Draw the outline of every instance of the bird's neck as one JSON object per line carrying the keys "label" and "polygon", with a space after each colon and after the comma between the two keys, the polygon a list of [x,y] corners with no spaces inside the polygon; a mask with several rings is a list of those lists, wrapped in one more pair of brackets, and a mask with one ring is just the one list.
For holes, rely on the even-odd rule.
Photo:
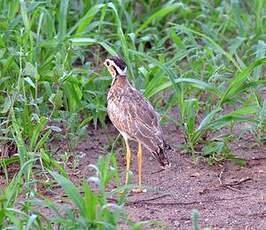
{"label": "bird's neck", "polygon": [[126,85],[130,84],[126,76],[124,75],[117,75],[114,79],[113,77],[112,86],[113,87],[120,88],[124,88]]}
{"label": "bird's neck", "polygon": [[111,87],[109,90],[107,97],[107,101],[112,100],[112,98],[116,98],[120,96],[125,94],[125,92],[131,88],[133,88],[132,87],[130,83],[125,75],[119,75],[114,78],[113,79]]}

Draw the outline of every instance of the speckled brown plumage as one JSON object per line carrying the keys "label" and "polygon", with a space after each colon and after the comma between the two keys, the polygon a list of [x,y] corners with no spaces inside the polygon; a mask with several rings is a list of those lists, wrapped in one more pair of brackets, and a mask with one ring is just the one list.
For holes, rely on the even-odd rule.
{"label": "speckled brown plumage", "polygon": [[154,109],[151,104],[147,101],[141,93],[131,86],[126,76],[118,75],[113,81],[110,89],[108,93],[107,101],[108,101],[107,111],[110,119],[114,125],[126,139],[131,139],[137,141],[147,148],[154,156],[162,166],[169,164],[166,152],[170,147],[165,143],[164,137],[159,121],[160,120],[159,115]]}

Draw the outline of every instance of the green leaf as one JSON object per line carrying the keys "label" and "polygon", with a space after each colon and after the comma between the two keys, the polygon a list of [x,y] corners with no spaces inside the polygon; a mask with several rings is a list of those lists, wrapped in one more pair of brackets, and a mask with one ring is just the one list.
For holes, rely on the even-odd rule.
{"label": "green leaf", "polygon": [[76,29],[75,35],[78,35],[84,31],[85,29],[91,22],[95,17],[96,14],[100,11],[102,7],[106,6],[106,4],[99,4],[90,8],[90,10],[78,21],[70,31],[69,34],[70,34]]}
{"label": "green leaf", "polygon": [[[257,45],[256,48],[256,59],[262,58],[265,57],[266,53],[266,42],[265,42],[261,40],[259,40]],[[259,80],[262,76],[262,66],[259,66],[254,69],[254,75],[253,75],[255,80]]]}
{"label": "green leaf", "polygon": [[122,24],[119,15],[115,6],[113,3],[108,3],[108,7],[109,7],[113,10],[115,18],[117,28],[117,32],[119,39],[120,40],[123,52],[123,55],[127,64],[129,71],[130,74],[133,78],[134,80],[134,75],[131,63],[129,57],[129,49],[127,43],[126,38],[123,31],[122,26]]}
{"label": "green leaf", "polygon": [[93,38],[87,38],[84,37],[80,38],[73,38],[69,39],[72,43],[73,45],[80,46],[85,45],[83,46],[90,45],[97,43],[97,40]]}
{"label": "green leaf", "polygon": [[230,53],[226,52],[218,43],[208,36],[193,29],[188,28],[182,25],[176,25],[175,28],[179,30],[183,31],[187,33],[192,33],[201,37],[210,43],[216,51],[217,52],[223,54],[227,59],[233,63],[238,70],[241,70],[240,66],[238,64],[235,60]]}
{"label": "green leaf", "polygon": [[199,221],[199,214],[198,210],[194,209],[192,211],[192,229],[195,230],[200,230]]}
{"label": "green leaf", "polygon": [[71,181],[56,172],[49,172],[60,185],[64,190],[64,191],[69,198],[78,208],[83,216],[86,216],[86,210],[84,201],[79,191]]}
{"label": "green leaf", "polygon": [[220,111],[221,111],[221,108],[216,108],[218,109],[215,109],[208,114],[201,122],[197,129],[197,131],[201,131],[206,128],[207,128],[207,127],[211,122],[216,114]]}
{"label": "green leaf", "polygon": [[25,77],[24,79],[31,87],[35,88],[36,87],[34,83],[33,82],[30,77]]}
{"label": "green leaf", "polygon": [[224,94],[222,95],[220,103],[221,105],[227,101],[228,101],[238,93],[240,92],[244,83],[250,75],[251,73],[256,67],[266,63],[266,57],[257,60],[252,63],[242,71],[237,73],[234,77]]}
{"label": "green leaf", "polygon": [[49,137],[52,131],[50,130],[49,130],[41,137],[40,138],[40,139],[36,145],[35,150],[34,148],[34,152],[37,152],[39,148],[40,149],[49,139]]}
{"label": "green leaf", "polygon": [[88,38],[82,37],[84,38],[71,38],[70,40],[74,46],[85,46],[97,44],[101,45],[105,50],[109,52],[109,54],[114,55],[112,56],[117,56],[117,52],[110,46],[106,43],[102,41],[97,41],[96,39],[92,38]]}
{"label": "green leaf", "polygon": [[50,156],[49,152],[45,151],[42,147],[40,150],[41,161],[42,159],[43,165],[44,165],[46,169],[51,170],[57,170],[61,174],[66,177],[67,177],[67,173],[66,172],[59,162],[58,162]]}
{"label": "green leaf", "polygon": [[132,50],[130,50],[131,53],[137,56],[141,56],[142,57],[146,60],[153,64],[154,66],[158,66],[162,71],[166,73],[172,83],[173,86],[176,91],[177,95],[180,96],[180,87],[176,84],[175,83],[176,77],[177,77],[175,73],[169,68],[168,68],[163,64],[154,58],[149,56],[144,53],[138,51]]}
{"label": "green leaf", "polygon": [[23,140],[20,127],[16,119],[14,114],[12,114],[12,134],[14,139],[16,143],[16,145],[18,149],[20,161],[20,165],[22,165],[28,160],[29,156],[26,146]]}
{"label": "green leaf", "polygon": [[248,115],[255,114],[258,110],[257,106],[245,106],[247,107],[242,107],[232,112],[222,115],[211,123],[209,126],[209,128],[216,129],[218,129],[226,125],[231,122],[257,122],[257,120],[252,118],[246,115]]}
{"label": "green leaf", "polygon": [[64,40],[63,39],[66,33],[67,29],[67,17],[69,2],[69,0],[61,0],[60,3],[59,19],[59,23],[58,34],[60,40]]}
{"label": "green leaf", "polygon": [[193,133],[192,134],[191,142],[196,144],[199,139],[205,132],[209,127],[210,124],[211,126],[214,117],[221,109],[219,108],[215,108],[217,109],[212,110],[201,122],[196,131]]}
{"label": "green leaf", "polygon": [[96,221],[97,215],[97,197],[91,190],[91,189],[87,183],[84,183],[83,185],[84,197],[86,212],[88,221],[91,222],[92,222]]}
{"label": "green leaf", "polygon": [[40,120],[37,125],[34,126],[34,128],[30,141],[30,149],[33,150],[35,148],[37,141],[40,136],[41,131],[42,131],[46,124],[47,124],[48,120],[46,117],[41,117]]}
{"label": "green leaf", "polygon": [[11,99],[8,95],[7,98],[6,96],[4,100],[3,109],[2,108],[1,113],[5,114],[6,113],[8,112],[11,107],[12,102],[11,104]]}
{"label": "green leaf", "polygon": [[35,66],[32,64],[28,62],[27,62],[24,69],[23,70],[23,74],[24,76],[28,76],[32,78],[35,78],[37,74],[37,70]]}
{"label": "green leaf", "polygon": [[19,157],[16,155],[12,155],[11,157],[5,158],[0,158],[0,167],[1,169],[1,165],[7,166],[14,163],[19,162]]}
{"label": "green leaf", "polygon": [[140,28],[136,29],[136,32],[134,33],[138,34],[139,33],[149,26],[149,24],[150,24],[155,21],[158,21],[167,15],[177,10],[183,4],[179,3],[175,3],[175,4],[168,5],[164,5],[157,11],[148,17],[139,27]]}
{"label": "green leaf", "polygon": [[69,111],[72,112],[76,112],[78,109],[79,104],[80,106],[81,96],[82,98],[82,93],[78,85],[71,82],[71,80],[64,82],[64,92],[67,98],[68,106]]}
{"label": "green leaf", "polygon": [[[218,93],[216,89],[211,85],[203,81],[195,79],[189,78],[177,78],[179,79],[174,79],[174,83],[177,84],[182,83],[186,83],[196,88],[208,91],[217,95],[218,95]],[[162,91],[168,88],[173,86],[173,82],[172,81],[168,81],[158,85],[152,89],[151,88],[147,94],[145,91],[145,95],[148,99],[149,98]]]}
{"label": "green leaf", "polygon": [[27,32],[31,31],[30,30],[30,23],[27,15],[27,11],[26,4],[24,0],[20,0],[21,11],[22,17],[24,24],[25,27]]}
{"label": "green leaf", "polygon": [[239,37],[239,36],[235,38],[231,41],[231,44],[228,49],[229,49],[230,53],[232,54],[236,53],[237,49],[244,43],[246,39],[242,37]]}

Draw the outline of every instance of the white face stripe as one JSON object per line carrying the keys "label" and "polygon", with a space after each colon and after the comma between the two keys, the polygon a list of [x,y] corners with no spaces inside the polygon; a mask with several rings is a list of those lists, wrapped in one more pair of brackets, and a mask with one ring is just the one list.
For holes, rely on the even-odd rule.
{"label": "white face stripe", "polygon": [[106,65],[107,61],[111,64],[110,65],[114,66],[117,71],[119,75],[126,75],[127,69],[127,68],[126,66],[124,70],[122,70],[117,66],[113,60],[107,59],[106,59],[105,63]]}

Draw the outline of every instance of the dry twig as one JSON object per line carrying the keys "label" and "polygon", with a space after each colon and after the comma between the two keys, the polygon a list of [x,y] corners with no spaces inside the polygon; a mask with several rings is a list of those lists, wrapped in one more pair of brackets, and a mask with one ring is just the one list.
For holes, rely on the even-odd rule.
{"label": "dry twig", "polygon": [[[205,203],[219,202],[231,200],[242,199],[249,197],[252,197],[252,195],[245,195],[247,196],[242,196],[230,198],[223,198],[211,200],[194,201],[186,202],[149,202],[146,200],[142,200],[130,201],[126,203],[127,206],[132,205],[138,204],[157,205],[163,206],[184,205],[202,204]],[[156,198],[159,199],[163,197],[161,196]],[[153,197],[152,199],[154,200]]]}

